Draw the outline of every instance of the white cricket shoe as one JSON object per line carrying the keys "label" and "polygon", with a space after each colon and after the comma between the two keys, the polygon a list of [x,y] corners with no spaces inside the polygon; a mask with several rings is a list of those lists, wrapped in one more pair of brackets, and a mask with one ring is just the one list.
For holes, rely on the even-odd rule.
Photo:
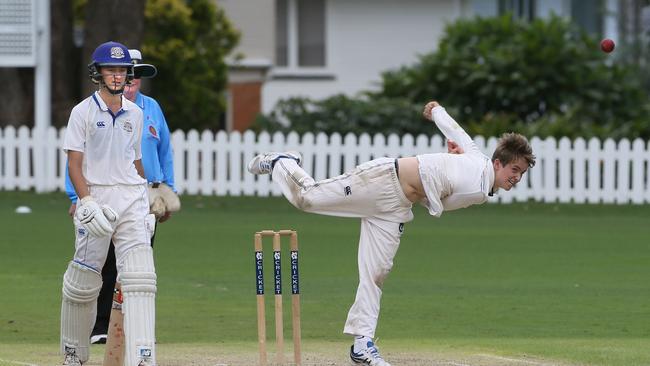
{"label": "white cricket shoe", "polygon": [[300,166],[302,162],[302,157],[300,153],[295,151],[288,151],[286,152],[270,152],[259,154],[256,156],[249,162],[247,167],[249,172],[253,174],[267,174],[271,173],[274,166],[276,162],[280,159],[285,158],[294,159]]}
{"label": "white cricket shoe", "polygon": [[82,366],[83,364],[80,360],[76,353],[76,349],[72,348],[70,348],[66,346],[65,349],[65,357],[64,361],[62,365],[69,366]]}
{"label": "white cricket shoe", "polygon": [[350,357],[353,363],[357,364],[373,366],[392,366],[381,357],[377,348],[372,341],[367,341],[366,348],[362,349],[357,352],[354,351],[354,345],[351,346],[350,353]]}

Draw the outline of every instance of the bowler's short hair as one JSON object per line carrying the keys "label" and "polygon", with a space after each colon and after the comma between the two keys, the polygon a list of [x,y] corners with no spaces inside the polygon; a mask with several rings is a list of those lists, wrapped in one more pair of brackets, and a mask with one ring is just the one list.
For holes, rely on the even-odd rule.
{"label": "bowler's short hair", "polygon": [[511,132],[509,133],[504,133],[500,138],[492,157],[492,161],[499,160],[503,166],[520,159],[518,158],[524,158],[531,169],[535,164],[535,156],[527,139],[523,135]]}

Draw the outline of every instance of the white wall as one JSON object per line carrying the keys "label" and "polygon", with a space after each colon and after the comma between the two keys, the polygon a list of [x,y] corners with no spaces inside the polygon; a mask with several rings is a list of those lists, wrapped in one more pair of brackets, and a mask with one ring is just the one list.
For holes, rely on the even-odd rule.
{"label": "white wall", "polygon": [[319,99],[337,93],[352,95],[360,91],[373,88],[380,79],[380,72],[417,62],[417,55],[434,51],[446,24],[461,16],[461,0],[441,0],[437,1],[421,0],[331,0],[327,2],[326,17],[327,69],[325,73],[333,78],[328,80],[316,80],[307,78],[277,79],[272,76],[263,89],[263,112],[269,112],[279,99],[291,95],[301,95]]}
{"label": "white wall", "polygon": [[255,63],[259,63],[262,59],[268,62],[274,62],[275,48],[275,1],[237,0],[216,0],[217,5],[224,10],[228,18],[241,33],[240,41],[238,45],[232,53],[233,55],[240,53],[244,55],[246,60],[251,60]]}

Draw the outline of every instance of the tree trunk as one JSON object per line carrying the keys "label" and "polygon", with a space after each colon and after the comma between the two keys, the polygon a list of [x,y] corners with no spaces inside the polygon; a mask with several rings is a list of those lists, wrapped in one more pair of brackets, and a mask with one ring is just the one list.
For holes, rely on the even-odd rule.
{"label": "tree trunk", "polygon": [[143,38],[145,0],[115,0],[111,1],[99,0],[89,0],[86,6],[86,10],[84,43],[82,53],[82,85],[83,95],[89,95],[98,88],[89,80],[86,66],[91,60],[92,54],[96,47],[105,42],[112,41],[120,42],[129,48],[140,48]]}
{"label": "tree trunk", "polygon": [[66,126],[68,121],[71,110],[80,99],[80,94],[79,83],[77,74],[72,70],[77,70],[80,64],[79,59],[79,50],[75,47],[73,39],[73,13],[71,0],[51,0],[51,78],[52,84],[51,88],[52,94],[52,125],[58,127]]}
{"label": "tree trunk", "polygon": [[7,126],[12,125],[16,126],[25,125],[32,127],[34,126],[34,68],[0,68],[0,84],[5,92],[3,94],[3,100],[0,104],[0,126]]}

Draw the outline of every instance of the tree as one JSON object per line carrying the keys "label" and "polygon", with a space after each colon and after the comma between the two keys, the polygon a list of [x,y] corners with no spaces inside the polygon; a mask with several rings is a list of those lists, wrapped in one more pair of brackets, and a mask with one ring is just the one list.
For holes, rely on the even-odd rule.
{"label": "tree", "polygon": [[7,92],[3,94],[3,101],[0,105],[0,125],[11,125],[15,126],[26,125],[34,126],[34,68],[4,68],[0,67],[0,83]]}
{"label": "tree", "polygon": [[51,60],[52,104],[51,109],[53,126],[61,127],[67,124],[71,110],[78,101],[80,88],[79,74],[69,70],[77,70],[81,67],[80,58],[80,50],[74,45],[73,34],[73,6],[71,0],[51,0]]}
{"label": "tree", "polygon": [[90,95],[98,87],[89,80],[87,66],[91,59],[92,54],[98,45],[108,41],[115,41],[123,44],[129,48],[140,48],[143,40],[145,0],[88,0],[85,9],[84,40],[82,51],[81,79],[82,83],[82,96]]}
{"label": "tree", "polygon": [[227,66],[224,59],[239,41],[239,35],[225,15],[223,10],[215,6],[213,1],[207,0],[184,1],[180,0],[148,0],[145,13],[145,37],[142,48],[145,61],[158,67],[158,76],[151,80],[151,95],[158,100],[164,110],[171,129],[218,129],[222,127],[224,113],[226,109],[224,91],[227,86]]}

